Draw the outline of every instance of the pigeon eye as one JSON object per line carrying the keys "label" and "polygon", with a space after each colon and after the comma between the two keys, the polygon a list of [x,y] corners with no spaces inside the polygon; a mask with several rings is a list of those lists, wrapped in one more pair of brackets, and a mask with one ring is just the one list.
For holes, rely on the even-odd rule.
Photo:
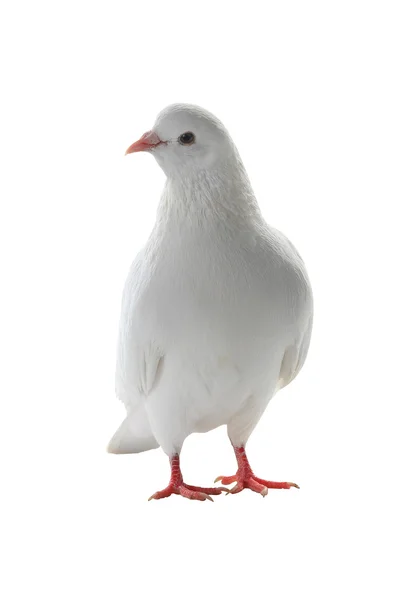
{"label": "pigeon eye", "polygon": [[195,137],[193,133],[191,132],[184,132],[178,139],[179,143],[183,145],[190,145],[194,143],[195,139]]}

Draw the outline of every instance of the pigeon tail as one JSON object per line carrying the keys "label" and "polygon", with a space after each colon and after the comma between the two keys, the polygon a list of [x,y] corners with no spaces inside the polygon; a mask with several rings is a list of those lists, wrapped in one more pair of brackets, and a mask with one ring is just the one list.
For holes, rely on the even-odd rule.
{"label": "pigeon tail", "polygon": [[109,443],[107,448],[107,452],[115,454],[122,454],[139,453],[160,447],[151,430],[144,407],[140,406],[129,413],[116,432]]}

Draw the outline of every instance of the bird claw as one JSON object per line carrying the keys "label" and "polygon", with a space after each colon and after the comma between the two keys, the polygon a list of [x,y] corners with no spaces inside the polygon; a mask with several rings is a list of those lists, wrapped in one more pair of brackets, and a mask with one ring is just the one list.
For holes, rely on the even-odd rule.
{"label": "bird claw", "polygon": [[292,487],[299,489],[298,485],[292,482],[276,482],[263,480],[251,474],[243,475],[238,473],[234,476],[228,477],[220,476],[215,479],[215,482],[221,481],[226,484],[236,482],[234,487],[227,491],[225,495],[238,493],[247,488],[259,494],[264,497],[268,494],[269,488],[284,489],[288,489]]}
{"label": "bird claw", "polygon": [[160,499],[168,497],[173,494],[182,496],[191,500],[196,500],[203,501],[208,500],[214,502],[214,501],[210,494],[218,495],[229,490],[225,487],[209,488],[203,488],[182,483],[177,485],[173,484],[168,485],[164,490],[157,492],[148,498],[148,501],[155,499]]}
{"label": "bird claw", "polygon": [[221,481],[223,484],[224,485],[229,485],[236,482],[237,480],[237,475],[232,476],[227,477],[225,476],[221,476],[217,477],[214,481],[214,483]]}

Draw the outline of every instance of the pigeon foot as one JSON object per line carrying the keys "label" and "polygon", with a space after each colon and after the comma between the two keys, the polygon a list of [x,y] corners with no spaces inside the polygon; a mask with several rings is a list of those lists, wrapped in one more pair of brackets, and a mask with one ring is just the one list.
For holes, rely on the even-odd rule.
{"label": "pigeon foot", "polygon": [[179,461],[179,455],[175,455],[170,458],[171,470],[171,478],[168,486],[164,489],[153,494],[148,500],[165,498],[175,494],[193,500],[203,501],[208,500],[213,501],[211,495],[219,495],[223,492],[229,492],[228,488],[222,487],[206,488],[184,484],[182,476]]}
{"label": "pigeon foot", "polygon": [[289,489],[292,487],[300,488],[297,484],[290,482],[276,482],[262,479],[255,476],[254,475],[244,478],[237,474],[236,475],[227,477],[220,476],[215,479],[215,482],[221,481],[222,485],[228,485],[235,482],[237,483],[232,489],[228,490],[227,494],[235,494],[240,492],[246,488],[251,490],[264,496],[267,496],[269,488],[282,489]]}
{"label": "pigeon foot", "polygon": [[212,488],[206,488],[188,485],[184,483],[177,485],[173,485],[169,484],[165,489],[157,492],[150,497],[148,500],[165,498],[175,494],[189,499],[202,501],[207,500],[213,501],[212,495],[220,495],[223,491],[228,492],[230,491],[226,488],[222,487]]}
{"label": "pigeon foot", "polygon": [[247,488],[255,492],[261,494],[264,498],[268,493],[268,489],[290,489],[291,487],[300,488],[297,484],[290,482],[278,482],[261,479],[255,476],[249,464],[244,447],[236,448],[234,448],[238,464],[238,470],[236,474],[232,476],[220,476],[215,479],[215,482],[220,482],[224,485],[229,485],[236,482],[235,486],[226,493],[229,494],[236,494]]}

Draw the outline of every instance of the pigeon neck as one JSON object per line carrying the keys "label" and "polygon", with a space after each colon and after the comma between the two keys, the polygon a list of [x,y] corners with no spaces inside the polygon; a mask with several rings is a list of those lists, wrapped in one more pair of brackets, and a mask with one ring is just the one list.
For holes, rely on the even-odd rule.
{"label": "pigeon neck", "polygon": [[215,169],[200,170],[190,173],[187,177],[177,176],[168,178],[164,190],[159,207],[159,217],[164,221],[165,219],[184,220],[193,215],[197,221],[202,220],[236,218],[237,222],[260,219],[260,211],[244,167],[239,157],[227,162],[218,164]]}

